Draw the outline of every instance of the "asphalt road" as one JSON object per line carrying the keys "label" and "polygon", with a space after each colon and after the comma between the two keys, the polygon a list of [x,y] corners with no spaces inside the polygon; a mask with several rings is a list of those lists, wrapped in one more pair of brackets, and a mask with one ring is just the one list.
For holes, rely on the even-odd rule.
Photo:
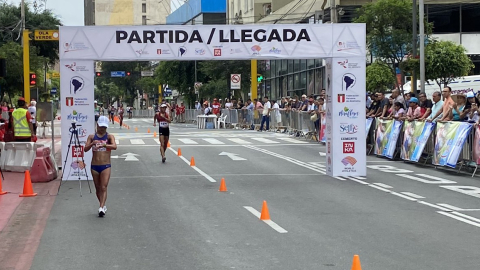
{"label": "asphalt road", "polygon": [[[108,130],[117,136],[119,147],[112,165],[113,170],[107,203],[108,211],[105,218],[97,218],[98,204],[94,193],[89,194],[86,182],[82,183],[84,197],[79,196],[79,185],[77,181],[64,182],[51,213],[32,267],[36,270],[65,269],[323,269],[350,269],[354,253],[360,255],[363,269],[376,270],[425,269],[446,270],[477,269],[480,264],[480,182],[478,178],[434,168],[383,159],[371,156],[367,158],[368,174],[366,178],[332,178],[325,175],[325,146],[280,134],[264,133],[240,130],[200,131],[188,125],[173,125],[172,130],[172,144],[165,164],[161,164],[158,145],[151,134],[146,133],[148,122],[126,120],[131,127],[139,125],[139,132],[115,128]],[[264,199],[268,204],[270,216],[274,224],[261,221],[256,216],[261,210]],[[217,192],[221,178],[225,179],[228,192]],[[137,161],[125,161],[126,153],[136,154]],[[189,166],[190,158],[195,157],[196,167]],[[183,159],[175,154],[180,147]]]}

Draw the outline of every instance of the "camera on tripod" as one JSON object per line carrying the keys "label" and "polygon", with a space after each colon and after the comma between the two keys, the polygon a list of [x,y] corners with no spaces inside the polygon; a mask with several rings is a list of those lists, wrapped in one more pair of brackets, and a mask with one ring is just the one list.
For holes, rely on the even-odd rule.
{"label": "camera on tripod", "polygon": [[83,126],[81,125],[77,125],[75,121],[71,121],[73,122],[71,124],[73,129],[76,129],[77,126]]}

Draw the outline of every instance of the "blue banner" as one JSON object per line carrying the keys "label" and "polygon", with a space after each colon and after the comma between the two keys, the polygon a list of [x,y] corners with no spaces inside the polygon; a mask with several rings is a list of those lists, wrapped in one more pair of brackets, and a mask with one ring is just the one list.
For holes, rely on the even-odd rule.
{"label": "blue banner", "polygon": [[416,145],[412,154],[410,158],[411,161],[418,162],[431,134],[433,131],[435,127],[435,123],[431,122],[425,122],[424,128],[423,128],[422,132],[418,138],[416,138]]}
{"label": "blue banner", "polygon": [[373,119],[375,118],[367,118],[366,121],[366,135],[368,138],[368,134],[370,129],[373,122]]}
{"label": "blue banner", "polygon": [[433,159],[433,165],[447,166],[455,169],[457,163],[464,144],[472,128],[472,124],[467,123],[463,122],[447,122],[443,123],[437,123],[437,134],[434,154]]}
{"label": "blue banner", "polygon": [[388,158],[393,159],[393,158],[396,148],[397,141],[402,127],[403,123],[404,122],[395,120],[393,124],[393,126],[388,135],[388,140],[386,145],[383,151],[382,155]]}

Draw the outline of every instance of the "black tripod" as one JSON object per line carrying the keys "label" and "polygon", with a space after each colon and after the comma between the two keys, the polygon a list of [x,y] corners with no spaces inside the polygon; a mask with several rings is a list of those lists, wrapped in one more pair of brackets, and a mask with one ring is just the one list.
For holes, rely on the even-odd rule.
{"label": "black tripod", "polygon": [[[65,174],[65,171],[66,165],[72,144],[72,139],[74,140],[73,145],[75,148],[77,159],[78,161],[78,156],[80,156],[82,161],[83,169],[85,172],[86,177],[88,186],[91,194],[92,192],[88,177],[88,173],[86,167],[84,159],[84,154],[77,151],[82,151],[82,149],[81,144],[79,140],[77,126],[82,126],[80,125],[76,125],[76,123],[72,121],[72,126],[70,129],[71,134],[68,147],[67,153],[64,162],[64,164],[62,172],[62,178]],[[76,168],[78,176],[78,178],[80,189],[80,195],[82,198],[81,178],[80,173],[81,169],[80,168],[80,164],[77,164],[77,168]],[[61,184],[59,185],[58,191],[60,190]]]}

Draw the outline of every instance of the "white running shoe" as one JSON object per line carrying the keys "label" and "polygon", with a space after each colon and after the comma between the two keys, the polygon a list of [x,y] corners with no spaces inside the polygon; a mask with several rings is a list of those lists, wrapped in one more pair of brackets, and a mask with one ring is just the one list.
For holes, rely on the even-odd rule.
{"label": "white running shoe", "polygon": [[105,211],[103,207],[100,207],[98,211],[98,213],[99,217],[103,217],[105,215]]}
{"label": "white running shoe", "polygon": [[107,211],[107,207],[105,205],[103,208],[105,215]]}

